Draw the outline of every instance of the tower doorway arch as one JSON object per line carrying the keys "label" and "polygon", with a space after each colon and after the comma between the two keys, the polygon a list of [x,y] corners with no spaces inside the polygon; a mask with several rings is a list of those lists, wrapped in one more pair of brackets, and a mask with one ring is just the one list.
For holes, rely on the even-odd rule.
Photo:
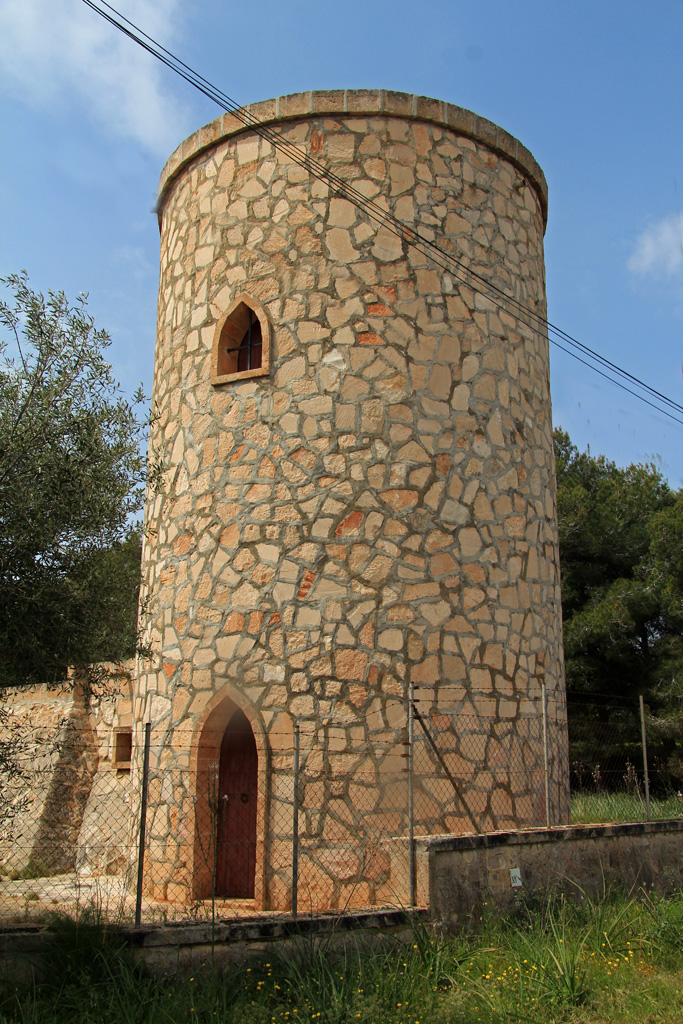
{"label": "tower doorway arch", "polygon": [[258,755],[255,738],[248,720],[242,709],[234,712],[227,725],[221,742],[217,792],[216,835],[216,872],[215,891],[217,896],[228,898],[253,898],[255,894],[258,780]]}

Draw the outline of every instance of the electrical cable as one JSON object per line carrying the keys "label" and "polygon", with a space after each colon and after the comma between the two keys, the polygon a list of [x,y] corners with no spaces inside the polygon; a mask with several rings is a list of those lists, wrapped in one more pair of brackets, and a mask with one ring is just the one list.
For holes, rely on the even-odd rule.
{"label": "electrical cable", "polygon": [[[388,212],[354,188],[319,161],[315,160],[260,122],[236,102],[155,41],[104,0],[99,1],[120,17],[167,56],[167,60],[101,10],[90,0],[83,0],[86,4],[128,35],[218,104],[238,118],[244,125],[252,128],[262,137],[287,154],[319,179],[331,183],[357,206],[377,220],[391,227],[399,237],[423,250],[426,246],[447,260],[446,266],[436,260],[443,269],[452,271],[454,264],[462,272],[480,281],[515,307],[524,315],[555,333],[569,344],[576,346],[588,355],[663,401],[676,411],[683,413],[683,407],[583,344],[540,315],[519,302],[482,276],[471,270],[430,240],[421,236],[413,229],[392,217]],[[601,372],[601,376],[644,401],[643,397]],[[556,346],[593,369],[592,365],[551,339]],[[665,412],[652,403],[646,402],[657,411]],[[172,62],[183,68],[187,74],[181,71]]]}
{"label": "electrical cable", "polygon": [[[87,6],[243,124],[331,188],[334,193],[350,201],[374,221],[385,226],[404,242],[416,248],[443,270],[448,272],[480,294],[492,292],[501,297],[507,305],[512,307],[525,325],[533,329],[541,328],[548,331],[551,343],[613,384],[682,426],[683,420],[670,412],[683,414],[683,405],[676,402],[578,340],[477,272],[408,225],[396,219],[376,201],[367,198],[356,188],[268,126],[263,124],[248,111],[169,51],[104,0],[98,0],[111,14],[91,0],[82,0]],[[633,390],[633,386],[642,389],[650,398]],[[656,401],[664,403],[668,408],[657,406]],[[479,282],[484,288],[477,288],[473,281]],[[607,370],[623,379],[616,380]]]}

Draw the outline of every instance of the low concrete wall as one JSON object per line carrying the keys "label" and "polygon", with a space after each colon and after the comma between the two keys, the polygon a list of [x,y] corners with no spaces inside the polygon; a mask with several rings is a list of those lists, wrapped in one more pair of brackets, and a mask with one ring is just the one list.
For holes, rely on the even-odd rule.
{"label": "low concrete wall", "polygon": [[[294,952],[304,940],[329,943],[334,948],[349,945],[371,946],[383,941],[383,936],[391,935],[398,941],[409,942],[416,922],[427,923],[427,910],[376,910],[301,917],[295,921],[289,914],[228,922],[218,920],[212,928],[211,923],[143,926],[139,928],[126,925],[108,927],[109,933],[129,947],[136,959],[141,961],[155,974],[185,977],[203,969],[223,970],[232,965],[253,961],[267,961],[272,955]],[[0,977],[25,982],[41,975],[43,960],[48,955],[50,945],[59,940],[59,932],[37,925],[17,925],[0,928]]]}
{"label": "low concrete wall", "polygon": [[615,886],[628,891],[647,887],[665,893],[683,888],[683,819],[647,823],[571,826],[515,832],[489,833],[477,836],[443,836],[420,840],[417,859],[418,891],[427,890],[431,921],[446,932],[476,925],[485,910],[510,908],[519,893],[560,889],[574,895],[598,896]]}

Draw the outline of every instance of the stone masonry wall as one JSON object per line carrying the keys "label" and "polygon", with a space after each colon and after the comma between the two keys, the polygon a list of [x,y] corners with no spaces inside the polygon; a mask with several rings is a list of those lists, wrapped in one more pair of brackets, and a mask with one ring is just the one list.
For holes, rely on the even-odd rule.
{"label": "stone masonry wall", "polygon": [[[287,907],[291,877],[287,828],[291,819],[293,722],[300,724],[306,768],[300,793],[310,850],[316,838],[323,853],[301,863],[307,884],[335,886],[335,899],[365,903],[391,891],[387,854],[363,855],[356,848],[360,820],[372,820],[385,836],[406,834],[406,700],[411,682],[426,720],[445,709],[455,723],[450,755],[461,784],[484,829],[539,824],[544,812],[537,771],[543,760],[538,705],[543,679],[550,697],[550,742],[558,780],[551,793],[554,821],[566,820],[565,725],[555,498],[547,335],[526,325],[467,274],[447,273],[227,114],[185,142],[167,164],[160,189],[161,265],[151,450],[163,462],[163,485],[149,494],[143,562],[148,635],[158,657],[139,666],[135,721],[153,725],[152,891],[159,898],[182,885],[193,896],[193,771],[206,764],[201,749],[222,700],[245,710],[257,738],[260,771],[257,900],[268,907]],[[249,113],[328,166],[367,197],[527,307],[545,313],[543,247],[546,201],[544,176],[529,153],[501,129],[461,108],[401,93],[349,92],[303,94],[252,106]],[[261,303],[273,334],[269,375],[213,386],[210,378],[215,327],[241,293]],[[415,824],[422,832],[472,830],[471,822],[449,795]]]}
{"label": "stone masonry wall", "polygon": [[36,877],[71,873],[90,874],[123,874],[129,868],[131,843],[137,823],[131,813],[131,802],[137,807],[138,799],[131,800],[130,770],[118,769],[113,762],[115,730],[132,726],[130,663],[122,666],[100,666],[100,691],[85,699],[82,688],[72,679],[58,686],[24,686],[3,692],[3,707],[6,714],[0,740],[12,738],[16,746],[11,756],[20,770],[0,774],[0,873]]}
{"label": "stone masonry wall", "polygon": [[[0,865],[3,875],[24,873],[51,874],[74,869],[77,836],[82,814],[82,806],[90,788],[93,766],[87,735],[83,735],[82,718],[74,704],[72,686],[65,685],[60,687],[21,687],[3,692],[3,742],[13,741],[12,759],[19,769],[1,773]],[[55,793],[61,791],[61,813],[55,822]],[[49,833],[56,830],[62,843],[49,842]]]}

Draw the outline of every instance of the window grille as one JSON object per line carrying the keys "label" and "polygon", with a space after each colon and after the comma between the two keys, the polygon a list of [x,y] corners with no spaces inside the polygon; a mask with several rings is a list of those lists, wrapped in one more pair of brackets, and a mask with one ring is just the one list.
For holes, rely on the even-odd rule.
{"label": "window grille", "polygon": [[232,364],[232,357],[236,356],[236,371],[240,372],[260,368],[262,364],[262,331],[260,321],[253,311],[249,309],[249,319],[247,328],[239,346],[226,348],[226,352]]}

